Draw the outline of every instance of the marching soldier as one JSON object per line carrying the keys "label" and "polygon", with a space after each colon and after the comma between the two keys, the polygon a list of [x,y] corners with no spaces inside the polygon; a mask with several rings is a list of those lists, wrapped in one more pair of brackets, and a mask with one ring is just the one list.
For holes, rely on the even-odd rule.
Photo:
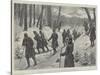
{"label": "marching soldier", "polygon": [[66,43],[66,38],[67,34],[64,28],[62,35],[64,47]]}
{"label": "marching soldier", "polygon": [[44,48],[45,47],[46,47],[48,52],[49,50],[49,49],[47,45],[48,45],[48,44],[42,31],[38,32],[40,33],[41,40]]}
{"label": "marching soldier", "polygon": [[56,49],[58,46],[58,35],[55,31],[54,29],[53,32],[51,36],[48,41],[50,41],[52,38],[52,47],[54,51],[53,55],[57,52]]}
{"label": "marching soldier", "polygon": [[34,61],[34,65],[38,65],[37,64],[35,57],[35,51],[33,47],[33,43],[34,44],[32,39],[26,34],[28,33],[25,33],[24,36],[23,43],[22,41],[22,46],[25,46],[26,50],[25,51],[25,55],[27,62],[28,65],[27,68],[30,67],[30,63],[29,58],[32,58]]}
{"label": "marching soldier", "polygon": [[39,35],[36,31],[33,31],[33,32],[35,36],[34,38],[37,42],[37,47],[36,47],[38,51],[38,53],[40,53],[39,49],[41,48],[43,51],[44,53],[45,51],[44,46],[43,46],[41,37]]}
{"label": "marching soldier", "polygon": [[66,37],[71,38],[72,38],[72,36],[69,29],[68,28]]}

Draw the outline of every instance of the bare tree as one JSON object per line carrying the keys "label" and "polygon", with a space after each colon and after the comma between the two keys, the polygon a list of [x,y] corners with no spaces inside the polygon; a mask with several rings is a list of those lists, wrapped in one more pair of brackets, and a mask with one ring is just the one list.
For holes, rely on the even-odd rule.
{"label": "bare tree", "polygon": [[35,26],[35,3],[33,6],[33,11],[34,23],[33,23]]}
{"label": "bare tree", "polygon": [[95,8],[93,8],[94,19],[95,25],[96,23],[96,16],[95,12],[96,12]]}
{"label": "bare tree", "polygon": [[16,22],[19,26],[20,24],[20,4],[15,4],[14,7],[15,8],[14,11]]}
{"label": "bare tree", "polygon": [[42,4],[41,8],[41,12],[38,18],[37,26],[37,28],[40,22],[40,26],[39,29],[42,29],[42,20],[44,7]]}
{"label": "bare tree", "polygon": [[60,22],[61,10],[61,6],[59,6],[59,9],[57,21],[57,27],[60,32],[60,30],[62,22]]}
{"label": "bare tree", "polygon": [[31,27],[32,21],[32,5],[30,3],[29,8],[29,18],[30,16],[29,23],[29,27]]}
{"label": "bare tree", "polygon": [[88,8],[84,8],[86,13],[88,17],[89,22],[91,22],[92,19],[91,18]]}
{"label": "bare tree", "polygon": [[61,6],[59,6],[59,9],[57,21],[57,25],[59,25],[60,18],[61,14]]}
{"label": "bare tree", "polygon": [[43,15],[44,6],[42,4],[41,13],[41,17],[40,24],[40,28],[39,28],[41,31],[42,27]]}
{"label": "bare tree", "polygon": [[24,4],[24,31],[27,31],[27,6],[28,5]]}
{"label": "bare tree", "polygon": [[24,10],[23,5],[20,5],[20,11],[19,16],[20,14],[20,20],[19,25],[22,26],[23,24],[23,12]]}
{"label": "bare tree", "polygon": [[47,12],[47,20],[48,26],[52,27],[52,21],[51,16],[52,18],[52,12],[50,4],[49,6],[46,6]]}

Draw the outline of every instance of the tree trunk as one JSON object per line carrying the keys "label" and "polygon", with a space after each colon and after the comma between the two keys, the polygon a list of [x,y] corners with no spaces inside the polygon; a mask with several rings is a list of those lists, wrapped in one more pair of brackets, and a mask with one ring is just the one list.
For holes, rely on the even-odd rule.
{"label": "tree trunk", "polygon": [[35,3],[33,6],[33,12],[34,16],[33,14],[34,19],[34,23],[33,23],[35,26]]}
{"label": "tree trunk", "polygon": [[20,5],[20,21],[19,25],[22,26],[23,24],[23,5]]}
{"label": "tree trunk", "polygon": [[24,10],[24,17],[25,15],[24,20],[24,31],[27,31],[27,5],[25,3],[24,8],[25,12]]}
{"label": "tree trunk", "polygon": [[59,6],[59,11],[57,21],[57,25],[59,25],[60,18],[61,12],[61,6]]}
{"label": "tree trunk", "polygon": [[48,26],[52,27],[52,24],[51,21],[52,23],[51,18],[52,14],[51,10],[51,6],[47,6],[47,22]]}
{"label": "tree trunk", "polygon": [[36,26],[38,27],[40,21],[40,25],[39,29],[42,29],[42,19],[44,6],[42,4],[41,12],[38,18],[38,21]]}
{"label": "tree trunk", "polygon": [[90,23],[91,21],[91,17],[89,12],[87,8],[84,8],[88,17],[89,21]]}
{"label": "tree trunk", "polygon": [[96,13],[95,8],[93,8],[94,20],[96,26],[96,16],[95,11]]}
{"label": "tree trunk", "polygon": [[42,25],[43,17],[43,12],[44,6],[42,4],[41,13],[40,24],[40,29],[39,27],[40,31],[42,29]]}
{"label": "tree trunk", "polygon": [[29,23],[29,27],[31,27],[32,21],[32,5],[30,3],[29,8],[29,17],[30,15]]}

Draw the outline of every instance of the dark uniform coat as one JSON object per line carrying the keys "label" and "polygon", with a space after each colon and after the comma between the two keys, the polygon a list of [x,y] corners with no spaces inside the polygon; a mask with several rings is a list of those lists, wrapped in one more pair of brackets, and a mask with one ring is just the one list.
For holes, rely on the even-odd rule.
{"label": "dark uniform coat", "polygon": [[37,49],[42,48],[43,48],[42,40],[40,36],[39,35],[35,35],[34,39],[37,41]]}
{"label": "dark uniform coat", "polygon": [[68,45],[66,48],[66,51],[60,55],[65,56],[64,68],[65,67],[74,67],[74,57],[72,53],[73,51],[73,47],[74,47],[73,43],[69,44]]}
{"label": "dark uniform coat", "polygon": [[52,48],[57,48],[58,46],[58,34],[57,33],[53,33],[50,38],[49,40],[53,39],[52,40]]}
{"label": "dark uniform coat", "polygon": [[22,45],[26,47],[25,53],[25,57],[29,57],[27,58],[32,57],[35,55],[35,51],[33,47],[33,40],[29,37],[25,38],[24,37],[22,44]]}
{"label": "dark uniform coat", "polygon": [[43,33],[42,32],[40,37],[41,39],[41,43],[44,45],[42,46],[46,46],[48,44]]}
{"label": "dark uniform coat", "polygon": [[65,31],[62,33],[63,43],[66,42],[67,32]]}

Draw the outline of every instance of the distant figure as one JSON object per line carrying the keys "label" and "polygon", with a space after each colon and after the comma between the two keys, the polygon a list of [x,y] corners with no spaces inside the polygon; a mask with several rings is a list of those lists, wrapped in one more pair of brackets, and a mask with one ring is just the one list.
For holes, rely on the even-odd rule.
{"label": "distant figure", "polygon": [[44,52],[45,52],[44,47],[42,43],[42,40],[38,33],[35,31],[33,31],[33,32],[35,36],[34,38],[37,42],[37,47],[36,47],[38,51],[38,53],[40,53],[39,49],[41,48],[43,51]]}
{"label": "distant figure", "polygon": [[29,37],[28,36],[26,32],[24,35],[23,43],[22,41],[22,46],[25,46],[26,47],[25,54],[25,55],[27,62],[28,65],[27,68],[30,67],[30,63],[29,58],[32,58],[34,61],[34,65],[38,65],[37,64],[35,57],[35,51],[33,47],[33,40]]}
{"label": "distant figure", "polygon": [[48,44],[42,31],[38,32],[40,33],[40,35],[43,46],[47,48],[47,51],[49,51],[49,48],[47,46]]}
{"label": "distant figure", "polygon": [[72,53],[74,48],[74,45],[72,41],[72,38],[69,38],[68,43],[68,45],[66,45],[66,51],[63,53],[61,53],[61,56],[65,56],[64,68],[65,67],[74,67],[74,57]]}
{"label": "distant figure", "polygon": [[66,39],[67,33],[64,28],[62,35],[64,47],[66,43]]}
{"label": "distant figure", "polygon": [[90,29],[89,28],[88,24],[85,20],[83,25],[86,33],[88,33],[86,32]]}
{"label": "distant figure", "polygon": [[58,31],[60,31],[62,23],[63,22],[60,22],[58,27]]}
{"label": "distant figure", "polygon": [[73,33],[74,42],[77,38],[77,34],[78,35],[77,31],[74,29],[72,35]]}
{"label": "distant figure", "polygon": [[71,38],[72,38],[72,36],[69,29],[68,28],[66,37]]}
{"label": "distant figure", "polygon": [[58,46],[58,35],[55,31],[54,29],[53,32],[51,36],[48,41],[52,39],[52,47],[54,51],[53,55],[57,52],[56,49]]}
{"label": "distant figure", "polygon": [[90,36],[91,45],[93,48],[94,44],[94,40],[96,39],[96,35],[95,30],[96,32],[95,26],[92,24],[91,23],[89,32]]}

